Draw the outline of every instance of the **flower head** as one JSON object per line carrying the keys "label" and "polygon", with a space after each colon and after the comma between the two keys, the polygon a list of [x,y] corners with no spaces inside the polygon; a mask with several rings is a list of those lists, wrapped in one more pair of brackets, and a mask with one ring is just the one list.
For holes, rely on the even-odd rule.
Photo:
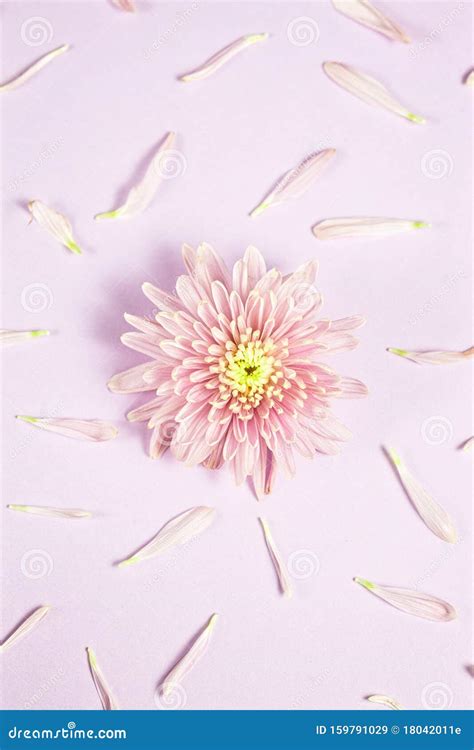
{"label": "flower head", "polygon": [[109,384],[111,390],[125,393],[155,390],[154,399],[128,414],[130,420],[146,420],[153,430],[149,454],[156,458],[169,447],[176,458],[190,465],[200,464],[216,469],[229,462],[232,466],[238,484],[251,475],[258,497],[270,491],[277,466],[288,476],[294,475],[294,451],[311,458],[316,452],[334,454],[351,433],[330,414],[331,397],[358,397],[366,394],[366,388],[360,381],[340,376],[317,359],[322,355],[354,348],[357,343],[351,332],[365,322],[358,316],[332,321],[318,317],[322,299],[314,284],[318,264],[310,261],[285,278],[276,268],[267,271],[264,259],[258,250],[250,246],[230,273],[217,253],[208,244],[201,244],[196,252],[188,246],[183,247],[183,258],[188,273],[178,278],[175,293],[171,295],[148,283],[143,285],[143,291],[158,309],[154,320],[128,315],[124,318],[139,331],[124,334],[122,342],[152,359],[113,377]]}

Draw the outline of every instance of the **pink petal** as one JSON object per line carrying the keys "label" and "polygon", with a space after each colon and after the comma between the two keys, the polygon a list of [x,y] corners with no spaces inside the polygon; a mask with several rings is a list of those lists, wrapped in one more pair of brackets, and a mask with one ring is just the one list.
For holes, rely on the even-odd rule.
{"label": "pink petal", "polygon": [[216,512],[214,508],[199,506],[190,509],[177,516],[167,523],[162,528],[154,538],[130,557],[119,563],[119,567],[136,563],[163,553],[174,546],[179,546],[185,544],[191,539],[200,534],[208,528],[214,520]]}
{"label": "pink petal", "polygon": [[33,217],[43,228],[68,249],[75,254],[81,254],[81,250],[73,238],[71,225],[68,219],[62,214],[47,206],[39,200],[35,200],[28,203],[28,207]]}
{"label": "pink petal", "polygon": [[27,81],[55,58],[69,49],[69,45],[65,44],[51,51],[40,58],[23,72],[14,78],[0,86],[0,92],[2,91],[6,92],[15,89]]}
{"label": "pink petal", "polygon": [[474,346],[464,351],[411,351],[395,348],[389,348],[386,350],[390,352],[419,364],[429,364],[433,365],[450,364],[466,360],[474,355]]}
{"label": "pink petal", "polygon": [[115,438],[118,433],[117,428],[110,423],[99,420],[86,420],[67,418],[39,418],[22,415],[18,415],[17,418],[32,424],[42,429],[76,439],[85,440],[96,442],[105,441]]}
{"label": "pink petal", "polygon": [[426,619],[435,621],[444,622],[450,621],[456,617],[456,613],[454,609],[448,602],[426,594],[413,590],[382,586],[358,577],[353,580],[366,588],[374,594],[396,608],[406,613]]}
{"label": "pink petal", "polygon": [[425,222],[401,219],[395,219],[372,217],[365,217],[363,218],[342,218],[325,220],[320,222],[313,227],[313,232],[316,237],[321,240],[325,240],[340,239],[358,237],[376,237],[387,236],[409,231],[415,229],[419,229],[431,226]]}
{"label": "pink petal", "polygon": [[165,697],[171,693],[176,685],[180,684],[187,674],[191,671],[207,650],[218,615],[213,614],[205,627],[185,654],[165,677],[160,686],[161,692]]}
{"label": "pink petal", "polygon": [[249,215],[252,217],[256,216],[263,212],[266,208],[278,205],[285,202],[289,199],[298,198],[308,189],[335,155],[335,149],[330,148],[317,153],[315,152],[306,157],[299,165],[285,174],[263,200]]}
{"label": "pink petal", "polygon": [[91,648],[87,647],[87,653],[89,665],[94,684],[98,693],[104,710],[118,710],[118,706],[108,686],[105,678],[98,664],[94,653]]}
{"label": "pink petal", "polygon": [[400,27],[390,20],[367,0],[333,0],[334,7],[340,12],[355,21],[395,41],[408,43],[411,41],[400,28]]}
{"label": "pink petal", "polygon": [[4,640],[0,646],[0,653],[2,653],[15,644],[23,637],[29,634],[34,627],[47,615],[50,609],[50,606],[42,606],[38,608],[31,614]]}
{"label": "pink petal", "polygon": [[181,76],[179,80],[186,82],[203,79],[211,75],[237,54],[252,44],[266,40],[269,37],[267,33],[254,34],[243,36],[218,52],[197,68]]}
{"label": "pink petal", "polygon": [[337,84],[357,97],[370,104],[375,104],[391,111],[398,115],[416,123],[425,123],[425,119],[414,114],[407,109],[394,98],[382,83],[371,77],[345,64],[338,62],[324,62],[323,68],[328,77]]}
{"label": "pink petal", "polygon": [[154,383],[145,382],[143,377],[151,366],[148,362],[143,364],[138,365],[115,375],[108,381],[107,385],[110,390],[115,393],[120,393],[124,394],[136,392],[144,392],[154,390],[155,386]]}
{"label": "pink petal", "polygon": [[453,523],[450,517],[447,513],[426,491],[410,473],[396,452],[392,449],[387,449],[387,453],[399,477],[403,487],[407,495],[420,516],[429,529],[437,536],[443,540],[452,543],[457,542],[457,534]]}
{"label": "pink petal", "polygon": [[130,191],[124,204],[117,208],[107,212],[95,215],[95,220],[133,217],[146,209],[153,199],[157,189],[163,178],[163,174],[160,168],[160,159],[173,145],[175,138],[175,133],[169,132],[160,145],[154,155],[148,167],[142,180],[135,186]]}
{"label": "pink petal", "polygon": [[292,593],[290,581],[286,566],[274,541],[267,522],[263,518],[259,518],[264,534],[265,541],[273,564],[275,569],[282,594],[288,597],[291,597]]}

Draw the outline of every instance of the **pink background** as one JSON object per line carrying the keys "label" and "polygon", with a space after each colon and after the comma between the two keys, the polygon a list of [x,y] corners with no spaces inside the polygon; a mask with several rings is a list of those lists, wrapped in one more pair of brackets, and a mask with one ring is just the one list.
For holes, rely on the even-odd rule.
{"label": "pink background", "polygon": [[[470,173],[472,92],[460,83],[472,63],[470,2],[378,2],[415,40],[412,48],[391,42],[339,15],[328,2],[151,3],[139,1],[133,16],[100,2],[3,2],[2,80],[9,78],[43,53],[68,41],[73,48],[22,88],[2,96],[3,261],[3,328],[51,328],[51,337],[10,349],[4,353],[2,592],[2,638],[34,607],[48,603],[54,608],[33,634],[2,656],[4,708],[88,709],[101,707],[87,668],[85,646],[92,646],[122,708],[155,709],[154,689],[213,611],[221,613],[210,650],[183,684],[186,708],[370,708],[364,695],[387,693],[408,708],[469,707],[471,648],[469,559],[471,547],[470,475],[473,459],[456,449],[470,434],[469,366],[419,367],[384,352],[386,347],[463,349],[471,344]],[[357,351],[335,356],[331,364],[369,384],[368,400],[337,402],[334,410],[355,433],[338,458],[300,459],[294,481],[280,479],[273,495],[259,505],[247,487],[235,488],[230,473],[183,468],[168,455],[154,463],[146,456],[145,427],[126,423],[124,412],[144,399],[114,395],[104,385],[112,374],[142,360],[120,344],[124,312],[151,312],[139,286],[146,279],[170,290],[181,268],[180,245],[208,240],[232,264],[251,242],[286,274],[309,257],[320,260],[319,287],[325,296],[325,315],[337,317],[360,313],[368,319]],[[94,214],[117,206],[166,131],[173,129],[186,163],[184,174],[164,182],[147,212],[129,222],[93,223]],[[195,504],[215,505],[219,515],[214,525],[191,546],[128,570],[112,566],[147,540],[171,517]],[[412,509],[380,448],[391,443],[455,519],[462,540],[453,548],[432,535]],[[421,128],[354,99],[325,78],[320,63],[329,59],[346,61],[380,79],[429,124]],[[318,242],[309,229],[320,219],[345,215],[384,215],[432,221],[433,229],[378,241]],[[251,220],[247,215],[275,181],[309,153],[330,145],[339,153],[320,181],[299,200]],[[355,574],[390,585],[416,587],[449,600],[458,609],[458,619],[445,625],[410,617],[384,604],[352,582]],[[16,413],[112,419],[121,429],[117,440],[95,446],[44,433],[14,419]],[[264,513],[284,556],[319,558],[319,572],[294,581],[293,600],[282,599],[256,519]],[[27,201],[37,197],[68,215],[85,254],[79,258],[67,253],[36,224],[28,225]],[[185,85],[175,79],[242,34],[270,31],[271,39],[246,51],[207,81]],[[8,502],[81,507],[95,512],[91,521],[45,520],[4,510]],[[320,38],[302,47],[288,40],[287,25],[302,16],[317,22]],[[50,23],[52,38],[35,48],[22,40],[21,25],[36,15]],[[27,566],[33,550],[40,550],[45,575],[33,579]],[[188,19],[170,31],[184,9],[191,8]],[[29,285],[42,285],[36,298]]]}

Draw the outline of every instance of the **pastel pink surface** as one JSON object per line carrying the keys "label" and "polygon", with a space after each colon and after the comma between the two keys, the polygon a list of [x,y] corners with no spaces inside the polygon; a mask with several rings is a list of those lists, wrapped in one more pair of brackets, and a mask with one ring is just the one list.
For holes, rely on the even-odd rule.
{"label": "pastel pink surface", "polygon": [[[368,708],[363,696],[378,692],[395,697],[405,708],[468,708],[472,679],[465,668],[470,662],[471,458],[456,449],[472,432],[469,416],[470,366],[420,367],[385,353],[388,346],[416,349],[462,349],[470,345],[470,215],[471,91],[460,83],[472,61],[471,6],[452,2],[376,3],[415,40],[411,47],[393,43],[339,15],[328,3],[137,3],[137,14],[127,14],[100,2],[3,2],[2,82],[47,51],[68,41],[72,48],[22,88],[2,96],[3,278],[2,328],[50,328],[53,335],[6,351],[3,357],[3,502],[91,509],[94,519],[68,522],[3,511],[3,637],[31,610],[44,603],[54,608],[33,634],[3,655],[2,705],[7,708],[101,708],[87,666],[85,647],[91,645],[121,708],[155,709],[154,690],[213,612],[220,614],[208,652],[185,681],[186,708]],[[144,398],[113,395],[104,386],[109,376],[142,360],[119,343],[124,312],[145,314],[152,308],[139,289],[145,279],[170,290],[181,268],[180,245],[211,242],[231,265],[251,243],[286,274],[309,257],[320,260],[319,286],[330,318],[362,313],[368,320],[357,351],[332,357],[331,363],[344,374],[364,379],[370,390],[369,399],[336,403],[335,412],[355,433],[338,457],[299,462],[294,481],[279,480],[273,495],[259,506],[248,487],[235,488],[230,473],[183,468],[168,455],[154,463],[146,456],[146,427],[126,423],[124,413]],[[185,156],[185,173],[164,182],[147,212],[129,221],[94,224],[93,215],[118,206],[167,130],[177,131],[176,148]],[[182,510],[201,504],[218,508],[216,523],[190,547],[127,569],[113,567]],[[462,541],[448,546],[429,532],[410,505],[381,450],[382,443],[395,446],[415,474],[455,519]],[[419,127],[355,99],[329,81],[320,68],[324,60],[342,60],[379,79],[429,123]],[[309,229],[321,219],[352,215],[407,217],[432,222],[434,228],[384,240],[317,242]],[[251,220],[248,215],[280,176],[315,149],[336,147],[334,161],[303,198]],[[417,587],[451,602],[459,619],[444,625],[411,618],[386,605],[351,581],[357,575],[397,587]],[[118,424],[119,438],[105,444],[84,444],[42,432],[13,418],[17,413],[104,419]],[[264,513],[285,559],[308,558],[314,574],[294,579],[294,598],[282,599],[256,517]],[[72,256],[29,219],[25,204],[36,197],[69,217],[83,257]],[[176,79],[240,35],[265,31],[271,33],[206,81],[184,84]],[[41,47],[25,44],[25,22],[36,16],[47,20],[53,36]],[[303,16],[317,22],[319,37],[303,47],[293,43],[289,24]],[[47,574],[32,577],[31,551],[39,550]],[[442,177],[429,176],[438,149],[448,172]],[[30,285],[38,285],[48,307],[35,311]],[[431,420],[442,426],[442,440],[430,432]],[[435,706],[437,682],[446,705]]]}

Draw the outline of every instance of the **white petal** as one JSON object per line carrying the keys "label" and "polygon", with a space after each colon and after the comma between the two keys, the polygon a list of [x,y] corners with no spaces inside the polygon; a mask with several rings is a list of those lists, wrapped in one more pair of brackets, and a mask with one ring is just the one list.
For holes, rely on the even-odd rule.
{"label": "white petal", "polygon": [[320,222],[313,227],[313,233],[318,239],[323,240],[339,239],[344,238],[373,236],[377,237],[396,234],[416,229],[426,228],[431,226],[425,222],[409,220],[373,217],[362,217],[358,218],[350,217],[345,218],[329,219]]}
{"label": "white petal", "polygon": [[257,216],[270,206],[276,206],[284,202],[289,199],[300,197],[311,185],[335,155],[335,149],[330,148],[317,153],[313,153],[308,156],[296,167],[289,171],[281,178],[273,189],[266,196],[263,200],[249,215],[253,217]]}
{"label": "white petal", "polygon": [[73,508],[60,508],[44,506],[9,504],[7,508],[17,511],[24,512],[29,514],[47,517],[75,519],[88,518],[92,516],[91,512],[85,510]]}
{"label": "white petal", "polygon": [[376,703],[384,705],[394,710],[403,710],[403,709],[399,702],[392,698],[387,696],[383,695],[374,694],[367,697],[367,700]]}
{"label": "white petal", "polygon": [[16,344],[44,336],[48,336],[50,332],[47,330],[35,330],[23,331],[0,329],[0,344],[3,346]]}
{"label": "white petal", "polygon": [[31,615],[26,618],[0,646],[0,653],[5,651],[23,637],[30,633],[30,632],[46,615],[50,611],[50,606],[41,606],[34,611]]}
{"label": "white petal", "polygon": [[166,524],[162,528],[154,538],[130,557],[119,563],[119,567],[136,563],[163,553],[174,546],[186,544],[191,539],[206,530],[214,520],[216,512],[214,508],[203,506],[198,506],[188,510],[174,518]]}
{"label": "white petal", "polygon": [[424,593],[413,590],[383,586],[379,585],[358,577],[357,576],[354,580],[377,596],[396,608],[409,614],[433,621],[446,622],[456,618],[456,613],[452,605],[445,601]]}
{"label": "white petal", "polygon": [[48,232],[67,248],[76,254],[81,254],[82,251],[73,238],[71,225],[69,221],[65,216],[38,200],[29,201],[28,207],[34,219]]}
{"label": "white petal", "polygon": [[28,80],[54,59],[69,49],[69,45],[66,44],[46,54],[40,58],[23,72],[11,80],[1,85],[0,86],[0,92],[2,91],[6,92],[17,88]]}
{"label": "white petal", "polygon": [[184,678],[191,670],[203,655],[206,651],[210,641],[211,635],[217,620],[218,615],[214,613],[209,620],[206,626],[186,653],[166,676],[160,686],[161,692],[165,697],[173,691],[174,686],[181,683]]}
{"label": "white petal", "polygon": [[428,528],[437,536],[443,540],[451,543],[455,543],[457,539],[457,534],[453,523],[450,517],[447,513],[426,491],[410,473],[396,452],[392,449],[387,449],[387,453],[396,470],[407,495],[420,516]]}
{"label": "white petal", "polygon": [[166,151],[172,147],[175,139],[175,133],[169,132],[155,153],[140,183],[131,189],[124,204],[116,209],[96,215],[95,220],[120,217],[130,218],[140,213],[146,209],[153,199],[157,189],[163,178],[163,173],[160,167],[160,155],[162,158]]}
{"label": "white petal", "polygon": [[252,34],[244,36],[233,42],[215,54],[199,67],[192,71],[181,76],[179,80],[187,82],[204,79],[212,74],[237,54],[249,46],[267,39],[269,35],[266,33],[260,33],[258,34]]}
{"label": "white petal", "polygon": [[357,22],[367,27],[376,31],[393,40],[408,43],[411,41],[395,23],[391,21],[367,0],[332,0],[335,7],[338,11]]}
{"label": "white petal", "polygon": [[286,597],[291,597],[292,593],[290,581],[286,567],[286,566],[274,541],[267,523],[263,518],[259,518],[264,534],[266,544],[273,564],[277,575],[281,591]]}
{"label": "white petal", "polygon": [[91,648],[87,647],[86,652],[87,650],[88,661],[95,687],[98,693],[104,710],[118,710],[118,706],[108,686],[104,676],[97,662],[95,654]]}
{"label": "white petal", "polygon": [[465,84],[471,87],[473,87],[474,85],[474,70],[473,70],[468,73],[469,74],[465,77],[464,82]]}
{"label": "white petal", "polygon": [[95,442],[107,441],[116,437],[118,433],[117,427],[109,423],[99,420],[86,420],[66,418],[39,418],[23,415],[18,415],[17,419],[30,423],[42,429],[76,439],[87,440]]}
{"label": "white petal", "polygon": [[474,447],[474,436],[472,436],[466,440],[461,446],[461,450],[466,453],[472,452],[472,451]]}
{"label": "white petal", "polygon": [[425,122],[425,119],[414,114],[397,101],[390,93],[383,84],[371,77],[365,74],[360,72],[349,66],[339,62],[325,62],[322,67],[330,79],[343,88],[359,98],[370,104],[374,104],[390,110],[396,114],[413,122],[421,124]]}
{"label": "white petal", "polygon": [[464,351],[412,351],[396,348],[388,348],[387,351],[390,352],[419,364],[429,364],[433,365],[450,364],[466,360],[474,355],[474,346]]}

